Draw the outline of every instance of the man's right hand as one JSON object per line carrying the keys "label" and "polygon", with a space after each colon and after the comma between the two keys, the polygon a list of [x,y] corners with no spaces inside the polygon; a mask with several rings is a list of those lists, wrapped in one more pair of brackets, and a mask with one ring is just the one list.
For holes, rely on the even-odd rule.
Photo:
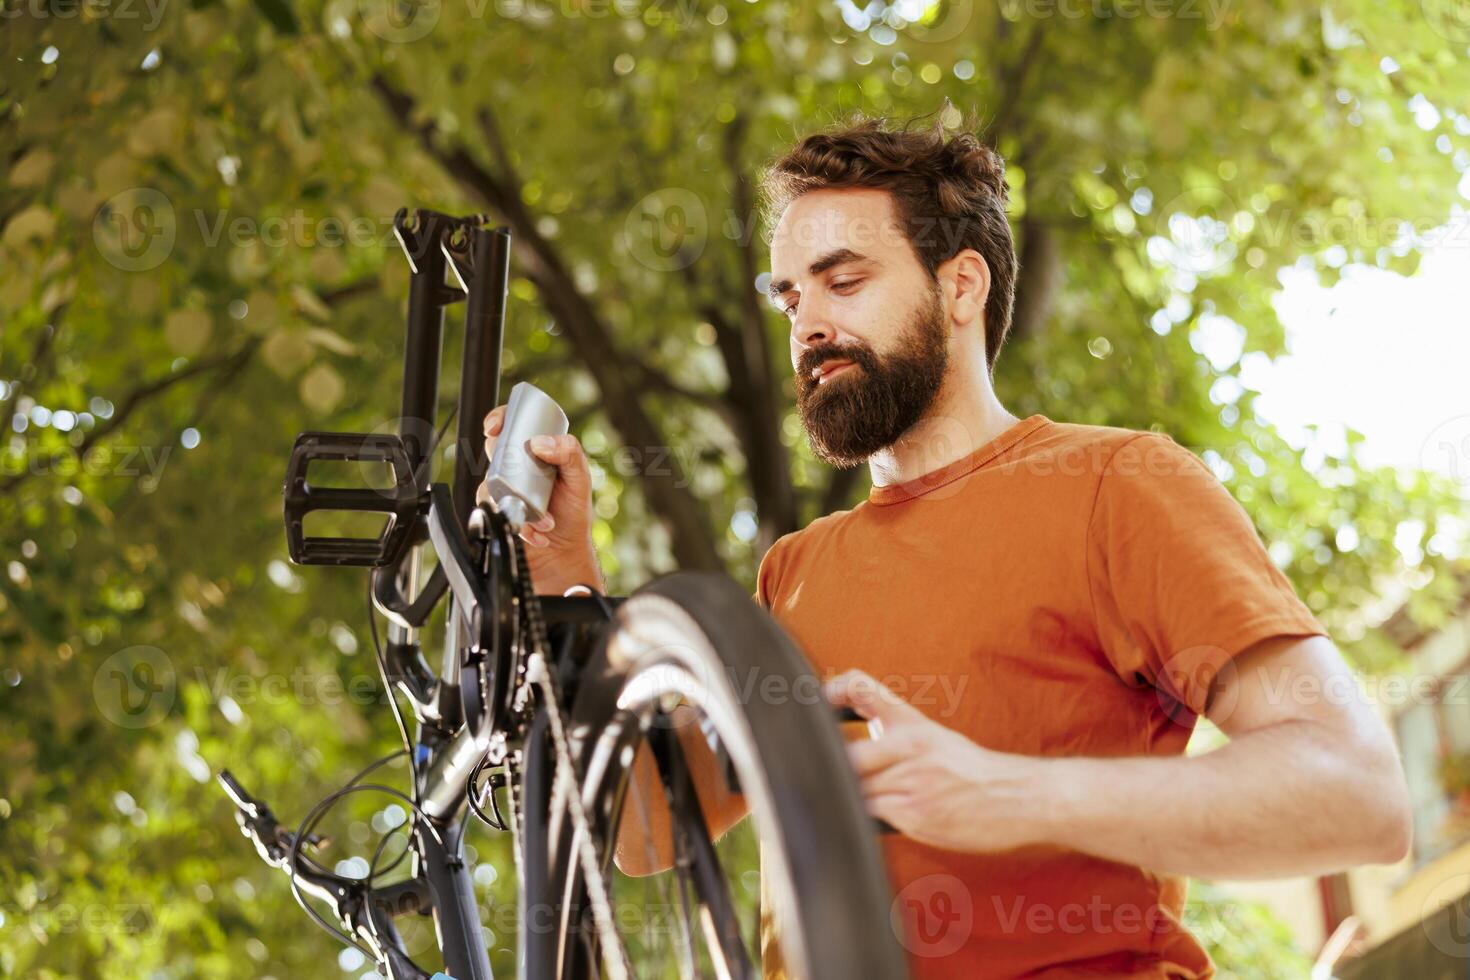
{"label": "man's right hand", "polygon": [[[587,459],[579,440],[571,434],[549,437],[551,444],[545,448],[538,447],[533,439],[530,449],[534,457],[558,468],[546,516],[540,521],[524,526],[518,535],[526,544],[528,565],[538,594],[560,595],[573,585],[585,583],[606,592],[591,534],[592,519],[591,476]],[[483,427],[487,460],[493,458],[496,441],[501,431],[507,405],[500,405],[485,417]],[[477,503],[489,503],[488,492],[483,480],[477,491]]]}

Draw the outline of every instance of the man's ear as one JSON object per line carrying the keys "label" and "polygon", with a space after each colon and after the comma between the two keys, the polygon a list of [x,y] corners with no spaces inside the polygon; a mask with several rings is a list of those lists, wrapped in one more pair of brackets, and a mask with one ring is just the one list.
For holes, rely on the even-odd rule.
{"label": "man's ear", "polygon": [[991,285],[991,274],[987,263],[978,251],[966,247],[941,264],[936,271],[941,287],[952,294],[952,318],[959,323],[967,325],[982,320]]}

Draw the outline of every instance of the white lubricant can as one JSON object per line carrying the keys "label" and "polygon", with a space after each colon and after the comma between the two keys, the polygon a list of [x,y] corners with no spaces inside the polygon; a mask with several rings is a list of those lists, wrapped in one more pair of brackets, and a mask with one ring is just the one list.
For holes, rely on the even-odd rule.
{"label": "white lubricant can", "polygon": [[524,525],[534,523],[546,515],[557,474],[557,467],[539,460],[529,449],[530,438],[540,435],[559,436],[569,432],[569,420],[565,413],[551,397],[529,382],[518,382],[511,391],[503,424],[484,480],[494,509],[505,516],[514,530],[519,531]]}

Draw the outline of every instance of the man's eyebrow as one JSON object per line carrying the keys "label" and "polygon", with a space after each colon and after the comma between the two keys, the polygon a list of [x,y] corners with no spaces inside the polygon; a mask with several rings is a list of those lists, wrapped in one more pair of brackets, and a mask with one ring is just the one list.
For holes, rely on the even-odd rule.
{"label": "man's eyebrow", "polygon": [[[832,251],[820,257],[811,264],[808,270],[811,275],[817,275],[839,264],[852,261],[866,260],[866,256],[844,247]],[[781,280],[769,284],[768,291],[770,298],[774,300],[793,287],[794,283],[789,280]]]}

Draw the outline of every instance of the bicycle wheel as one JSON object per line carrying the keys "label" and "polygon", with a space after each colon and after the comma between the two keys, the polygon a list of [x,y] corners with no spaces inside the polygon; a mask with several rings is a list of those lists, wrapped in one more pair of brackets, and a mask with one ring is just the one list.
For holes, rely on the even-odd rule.
{"label": "bicycle wheel", "polygon": [[[581,795],[602,869],[616,892],[624,877],[612,867],[617,830],[629,797],[633,766],[640,744],[653,752],[679,862],[668,874],[680,901],[666,903],[684,917],[688,936],[700,936],[699,953],[683,950],[676,975],[761,976],[763,950],[752,934],[766,931],[740,922],[750,898],[749,877],[728,866],[730,849],[713,841],[683,755],[685,745],[665,724],[675,699],[697,713],[699,730],[748,806],[743,833],[755,839],[760,856],[760,892],[778,937],[781,967],[766,949],[766,973],[810,980],[906,977],[905,957],[890,919],[891,894],[873,821],[866,813],[837,726],[808,664],[788,635],[727,575],[677,572],[649,583],[627,599],[600,638],[574,692],[570,736],[581,777]],[[600,977],[601,948],[577,851],[578,842],[564,802],[550,793],[548,866],[557,922],[556,977]],[[655,975],[640,962],[637,977]]]}

